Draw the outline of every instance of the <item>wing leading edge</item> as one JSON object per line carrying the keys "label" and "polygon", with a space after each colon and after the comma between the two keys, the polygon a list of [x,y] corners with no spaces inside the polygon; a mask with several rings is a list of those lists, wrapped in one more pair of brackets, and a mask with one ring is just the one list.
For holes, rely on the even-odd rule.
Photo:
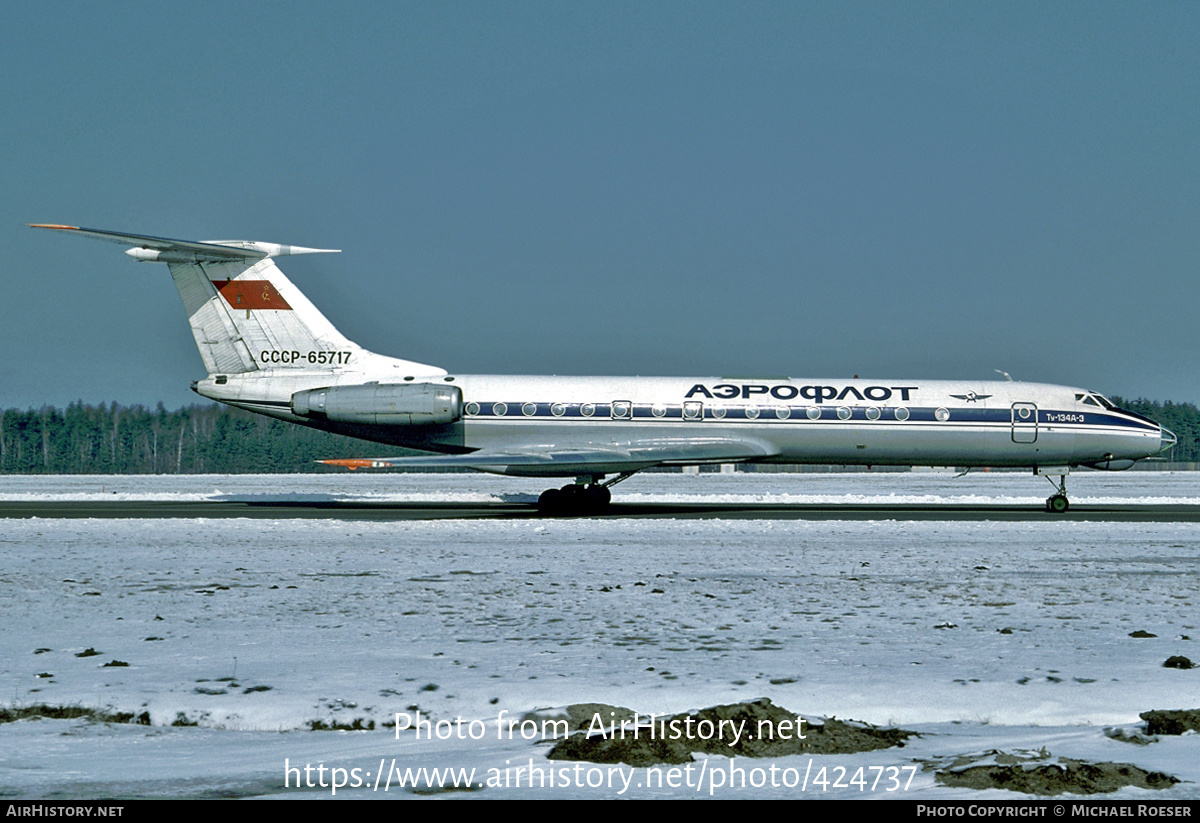
{"label": "wing leading edge", "polygon": [[330,459],[317,461],[354,470],[360,468],[401,468],[458,467],[499,474],[523,476],[566,477],[630,472],[652,467],[704,463],[728,463],[760,460],[777,455],[780,451],[774,445],[756,440],[733,440],[717,438],[637,440],[623,448],[614,447],[569,449],[552,448],[493,451],[484,450],[464,455],[435,455],[410,457]]}

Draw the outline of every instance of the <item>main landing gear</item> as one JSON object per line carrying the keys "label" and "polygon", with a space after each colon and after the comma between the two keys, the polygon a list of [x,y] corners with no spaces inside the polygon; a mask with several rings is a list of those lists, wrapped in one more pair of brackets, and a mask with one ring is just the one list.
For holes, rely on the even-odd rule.
{"label": "main landing gear", "polygon": [[603,511],[611,501],[610,487],[632,476],[635,472],[625,472],[607,482],[601,483],[603,475],[584,476],[577,479],[575,483],[544,491],[538,498],[538,508],[543,514],[567,515],[597,513]]}
{"label": "main landing gear", "polygon": [[[1069,502],[1066,491],[1065,475],[1061,475],[1059,479],[1056,493],[1046,499],[1046,511],[1057,514],[1066,512],[1069,507]],[[1053,486],[1054,481],[1047,478]]]}

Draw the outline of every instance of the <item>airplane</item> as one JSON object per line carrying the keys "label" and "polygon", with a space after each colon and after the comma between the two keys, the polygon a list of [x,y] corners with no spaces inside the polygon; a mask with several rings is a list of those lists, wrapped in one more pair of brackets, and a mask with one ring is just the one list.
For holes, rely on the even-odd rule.
{"label": "airplane", "polygon": [[179,292],[208,376],[190,385],[200,396],[292,423],[424,452],[422,456],[322,460],[326,464],[348,468],[461,467],[503,475],[574,479],[540,494],[538,507],[548,513],[595,513],[610,504],[612,486],[647,468],[731,463],[901,466],[1014,467],[1059,480],[1046,509],[1059,514],[1069,508],[1065,477],[1077,467],[1116,471],[1165,452],[1177,442],[1173,433],[1146,417],[1118,407],[1098,393],[1079,388],[1026,382],[742,377],[574,377],[468,375],[368,351],[344,337],[274,264],[282,256],[339,251],[247,241],[188,241],[54,224],[29,225],[127,245],[135,261],[166,263]]}

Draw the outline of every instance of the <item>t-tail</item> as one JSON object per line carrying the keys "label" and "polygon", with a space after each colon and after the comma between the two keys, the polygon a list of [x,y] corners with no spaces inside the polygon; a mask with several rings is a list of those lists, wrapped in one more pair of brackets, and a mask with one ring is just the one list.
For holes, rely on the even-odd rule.
{"label": "t-tail", "polygon": [[[201,357],[209,375],[233,375],[261,371],[361,367],[369,360],[382,359],[345,338],[275,265],[275,258],[297,254],[330,253],[339,251],[248,241],[187,241],[53,224],[30,224],[36,228],[45,228],[132,246],[126,253],[136,261],[166,263],[181,297]],[[390,364],[420,375],[445,374],[440,368],[386,357]]]}

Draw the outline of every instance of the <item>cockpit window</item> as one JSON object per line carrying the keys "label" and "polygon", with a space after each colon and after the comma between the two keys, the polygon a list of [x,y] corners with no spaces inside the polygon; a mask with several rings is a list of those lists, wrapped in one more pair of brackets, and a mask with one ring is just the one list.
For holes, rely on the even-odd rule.
{"label": "cockpit window", "polygon": [[1103,396],[1092,392],[1076,393],[1075,397],[1078,402],[1107,409],[1116,409],[1116,406]]}

